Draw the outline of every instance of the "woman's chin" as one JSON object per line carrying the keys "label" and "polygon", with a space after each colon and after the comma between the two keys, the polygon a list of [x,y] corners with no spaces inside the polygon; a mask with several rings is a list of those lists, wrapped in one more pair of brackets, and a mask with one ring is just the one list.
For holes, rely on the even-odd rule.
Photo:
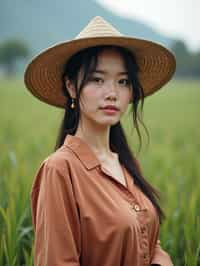
{"label": "woman's chin", "polygon": [[113,119],[115,118],[110,119],[112,118],[108,119],[107,119],[99,121],[98,124],[104,126],[110,126],[114,125],[119,122],[119,119],[115,119],[117,118]]}

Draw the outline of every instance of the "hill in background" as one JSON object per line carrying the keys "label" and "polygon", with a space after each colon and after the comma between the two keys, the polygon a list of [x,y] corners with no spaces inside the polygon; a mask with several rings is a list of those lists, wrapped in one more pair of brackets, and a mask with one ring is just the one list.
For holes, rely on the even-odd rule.
{"label": "hill in background", "polygon": [[170,38],[160,34],[148,26],[133,19],[131,20],[117,15],[106,9],[98,3],[93,0],[59,0],[55,1],[51,0],[45,0],[41,1],[37,0],[19,0],[15,1],[11,0],[1,0],[0,17],[0,42],[1,42],[9,38],[16,38],[21,39],[27,42],[31,49],[32,56],[47,47],[59,42],[75,37],[79,32],[89,21],[93,16],[100,15],[117,27],[122,33],[140,38],[147,38],[165,45],[169,47],[172,41]]}

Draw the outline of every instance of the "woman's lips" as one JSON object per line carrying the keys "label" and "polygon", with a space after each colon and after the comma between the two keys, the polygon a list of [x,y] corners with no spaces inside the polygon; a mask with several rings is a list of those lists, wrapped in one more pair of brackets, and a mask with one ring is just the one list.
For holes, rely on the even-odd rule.
{"label": "woman's lips", "polygon": [[114,105],[107,105],[107,106],[100,108],[102,109],[106,109],[119,110],[119,108]]}
{"label": "woman's lips", "polygon": [[111,115],[116,114],[119,110],[112,108],[101,108],[106,114]]}

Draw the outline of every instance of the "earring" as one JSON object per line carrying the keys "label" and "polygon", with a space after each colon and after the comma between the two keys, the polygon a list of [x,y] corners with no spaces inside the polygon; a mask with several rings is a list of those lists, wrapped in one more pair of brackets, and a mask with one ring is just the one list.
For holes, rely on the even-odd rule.
{"label": "earring", "polygon": [[73,98],[71,98],[71,106],[70,104],[71,109],[74,109],[75,107],[75,99]]}

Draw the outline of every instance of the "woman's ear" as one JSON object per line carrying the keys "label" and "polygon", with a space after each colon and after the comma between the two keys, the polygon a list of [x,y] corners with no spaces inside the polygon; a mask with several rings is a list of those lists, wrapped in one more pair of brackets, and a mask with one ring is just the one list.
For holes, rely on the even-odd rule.
{"label": "woman's ear", "polygon": [[75,91],[75,87],[73,83],[74,82],[71,82],[66,76],[65,81],[65,86],[70,95],[71,98],[75,98],[76,96]]}

